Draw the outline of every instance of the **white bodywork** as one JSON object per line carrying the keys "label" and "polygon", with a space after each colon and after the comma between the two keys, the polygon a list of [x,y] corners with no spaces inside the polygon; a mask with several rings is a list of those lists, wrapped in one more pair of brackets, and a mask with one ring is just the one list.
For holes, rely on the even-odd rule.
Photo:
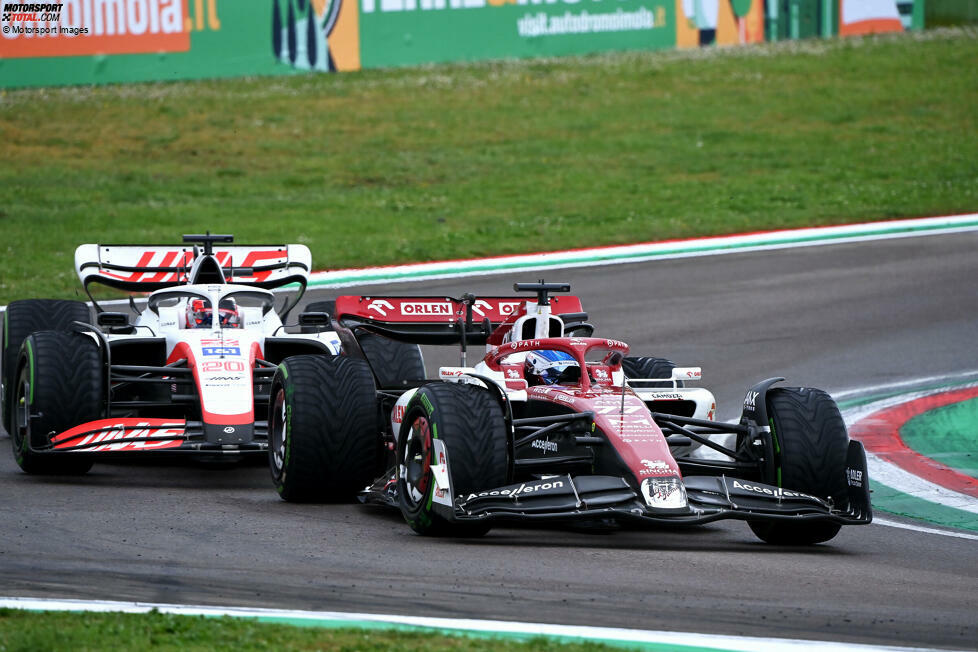
{"label": "white bodywork", "polygon": [[[150,295],[147,306],[134,322],[135,333],[131,335],[109,335],[110,341],[127,338],[164,337],[166,341],[166,359],[168,364],[182,358],[193,368],[205,417],[211,416],[219,420],[231,416],[251,413],[254,399],[251,370],[255,367],[255,360],[264,358],[266,338],[308,340],[320,341],[334,356],[340,353],[340,341],[334,331],[305,334],[286,333],[279,317],[272,308],[273,296],[269,291],[248,286],[231,284],[179,286],[156,291]],[[220,306],[222,301],[233,300],[238,304],[239,327],[222,327],[218,316],[212,317],[210,327],[196,328],[189,323],[187,315],[188,303],[198,298],[207,301],[209,306]],[[259,305],[240,305],[246,303]]]}

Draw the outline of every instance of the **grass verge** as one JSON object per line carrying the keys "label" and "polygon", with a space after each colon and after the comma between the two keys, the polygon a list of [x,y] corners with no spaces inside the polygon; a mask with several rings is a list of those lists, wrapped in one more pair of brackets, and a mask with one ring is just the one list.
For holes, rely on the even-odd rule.
{"label": "grass verge", "polygon": [[310,245],[317,269],[490,255],[848,222],[971,212],[978,208],[978,85],[972,68],[978,57],[978,30],[963,28],[890,37],[785,43],[753,47],[453,65],[333,75],[13,91],[0,94],[0,180],[5,198],[0,208],[0,303],[32,296],[74,296],[80,292],[71,253],[82,242],[176,242],[182,232],[234,232],[239,242],[301,242]]}
{"label": "grass verge", "polygon": [[91,650],[228,651],[239,652],[274,650],[283,652],[318,650],[416,652],[437,652],[453,650],[515,652],[595,652],[622,648],[590,643],[563,643],[542,637],[524,641],[502,638],[471,637],[387,630],[328,629],[264,623],[243,619],[177,615],[154,612],[146,614],[48,612],[42,613],[0,608],[0,649],[10,652],[46,650]]}

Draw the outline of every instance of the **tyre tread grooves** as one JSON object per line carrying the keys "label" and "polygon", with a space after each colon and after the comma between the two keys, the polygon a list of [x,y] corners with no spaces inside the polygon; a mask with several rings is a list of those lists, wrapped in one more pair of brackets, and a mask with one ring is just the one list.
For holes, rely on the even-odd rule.
{"label": "tyre tread grooves", "polygon": [[[669,359],[654,357],[627,357],[622,362],[622,370],[627,378],[660,378],[667,379],[671,378],[672,371],[677,365]],[[643,385],[643,388],[673,387],[673,381],[657,383],[650,383]],[[678,381],[674,387],[684,387],[683,381]]]}
{"label": "tyre tread grooves", "polygon": [[20,348],[24,340],[32,333],[45,330],[67,330],[73,321],[90,322],[90,310],[84,302],[70,300],[42,299],[26,299],[11,302],[7,307],[4,317],[4,326],[5,330],[3,338],[2,361],[3,384],[6,390],[5,395],[1,397],[4,422],[9,431],[13,425],[12,416],[8,414],[12,409],[12,386],[16,379]]}
{"label": "tyre tread grooves", "polygon": [[[768,412],[774,423],[774,434],[777,438],[780,449],[781,486],[787,489],[807,493],[823,499],[831,498],[836,506],[845,506],[848,494],[847,482],[841,470],[847,465],[848,435],[837,405],[830,395],[818,388],[774,388],[767,393]],[[762,539],[769,543],[781,545],[807,545],[827,541],[834,537],[842,526],[837,523],[822,521],[794,522],[750,522],[751,529]],[[767,479],[774,484],[776,479]]]}
{"label": "tyre tread grooves", "polygon": [[405,380],[411,381],[424,380],[426,375],[422,354],[420,348],[417,344],[408,344],[370,333],[359,335],[358,341],[381,387],[396,387],[402,385]]}
{"label": "tyre tread grooves", "polygon": [[[347,498],[370,482],[376,465],[376,414],[373,378],[364,361],[340,356],[296,356],[283,361],[288,370],[287,382],[291,384],[290,458],[287,471],[288,487],[277,483],[280,493],[285,499],[298,502],[309,502]],[[281,384],[283,379],[277,374],[275,384]]]}
{"label": "tyre tread grooves", "polygon": [[[60,331],[39,331],[28,336],[35,364],[32,409],[39,413],[38,419],[32,423],[32,447],[41,448],[50,444],[48,433],[59,433],[86,422],[101,418],[105,388],[101,356],[97,345],[83,334]],[[25,471],[43,473],[77,473],[86,471],[91,465],[91,459],[66,454],[56,456],[50,455],[25,457],[22,466]]]}

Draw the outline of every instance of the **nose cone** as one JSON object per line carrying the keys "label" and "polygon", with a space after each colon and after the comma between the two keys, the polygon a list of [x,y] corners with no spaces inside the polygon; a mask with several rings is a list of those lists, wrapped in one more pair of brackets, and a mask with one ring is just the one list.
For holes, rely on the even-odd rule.
{"label": "nose cone", "polygon": [[668,477],[651,477],[643,480],[640,487],[647,506],[659,509],[683,509],[687,507],[687,495],[681,478],[674,476]]}

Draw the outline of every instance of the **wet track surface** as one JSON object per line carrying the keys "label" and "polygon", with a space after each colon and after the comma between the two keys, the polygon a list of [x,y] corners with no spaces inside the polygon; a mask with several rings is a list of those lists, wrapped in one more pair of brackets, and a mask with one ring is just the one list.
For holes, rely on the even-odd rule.
{"label": "wet track surface", "polygon": [[[846,528],[829,544],[806,549],[777,548],[760,543],[742,522],[718,523],[696,529],[602,532],[504,528],[473,542],[416,537],[396,514],[355,505],[292,505],[278,500],[263,463],[215,469],[193,464],[97,464],[89,475],[72,480],[25,476],[16,468],[6,436],[0,438],[0,595],[401,613],[929,646],[978,649],[978,542],[876,525]],[[680,260],[367,288],[370,294],[507,294],[515,280],[570,281],[601,335],[626,340],[636,355],[658,355],[703,368],[705,386],[717,395],[722,420],[736,417],[747,385],[769,376],[785,375],[790,383],[842,390],[978,368],[978,289],[978,232]],[[456,353],[440,355],[442,364],[455,364]],[[429,354],[429,375],[439,361]]]}

